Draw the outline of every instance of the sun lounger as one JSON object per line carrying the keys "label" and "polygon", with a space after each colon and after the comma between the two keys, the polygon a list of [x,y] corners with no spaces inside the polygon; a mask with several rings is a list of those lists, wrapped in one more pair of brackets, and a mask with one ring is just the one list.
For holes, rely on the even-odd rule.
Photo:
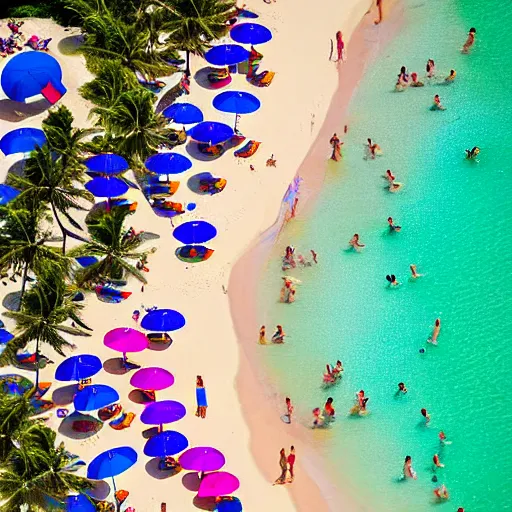
{"label": "sun lounger", "polygon": [[178,145],[184,144],[187,140],[187,134],[185,129],[182,129],[182,130],[171,133],[168,138],[169,138],[170,143],[175,146]]}
{"label": "sun lounger", "polygon": [[179,260],[190,263],[195,263],[205,261],[210,258],[214,251],[213,250],[201,245],[188,245],[180,247],[176,250],[176,255]]}
{"label": "sun lounger", "polygon": [[81,379],[78,385],[78,390],[80,391],[84,389],[84,388],[92,383],[92,379],[91,378],[87,378],[87,379]]}
{"label": "sun lounger", "polygon": [[209,179],[201,179],[199,183],[199,191],[203,193],[208,193],[212,195],[221,192],[225,188],[227,181],[222,178],[211,178]]}
{"label": "sun lounger", "polygon": [[172,181],[170,182],[158,182],[154,183],[150,182],[149,187],[145,190],[149,200],[150,199],[156,199],[164,197],[169,197],[176,193],[179,187],[180,183],[179,181]]}
{"label": "sun lounger", "polygon": [[212,86],[212,87],[217,88],[221,88],[231,83],[232,79],[230,74],[229,69],[225,68],[223,69],[211,71],[208,75],[208,80]]}
{"label": "sun lounger", "polygon": [[158,469],[161,471],[172,471],[177,473],[178,472],[182,470],[181,466],[177,460],[170,456],[163,458],[159,461]]}
{"label": "sun lounger", "polygon": [[150,343],[165,344],[171,344],[173,341],[169,334],[165,333],[149,333],[146,335]]}
{"label": "sun lounger", "polygon": [[136,416],[134,413],[130,412],[128,413],[124,413],[118,418],[114,420],[109,423],[109,426],[115,430],[123,430],[129,427],[135,418]]}
{"label": "sun lounger", "polygon": [[215,157],[221,156],[225,151],[224,145],[222,144],[210,145],[209,144],[199,143],[198,146],[199,151],[203,154],[208,156]]}
{"label": "sun lounger", "polygon": [[75,420],[72,424],[72,431],[79,433],[88,433],[92,432],[96,433],[101,429],[102,425],[101,421],[83,420]]}
{"label": "sun lounger", "polygon": [[122,406],[119,404],[114,404],[116,405],[108,406],[103,408],[98,411],[98,416],[100,420],[105,421],[111,420],[120,414],[122,410]]}
{"label": "sun lounger", "polygon": [[260,74],[255,76],[250,80],[252,84],[257,86],[260,87],[266,87],[270,85],[274,78],[275,74],[275,72],[269,71],[265,71]]}
{"label": "sun lounger", "polygon": [[247,158],[253,155],[254,155],[261,143],[253,140],[250,140],[248,143],[238,150],[234,152],[235,157],[242,158]]}

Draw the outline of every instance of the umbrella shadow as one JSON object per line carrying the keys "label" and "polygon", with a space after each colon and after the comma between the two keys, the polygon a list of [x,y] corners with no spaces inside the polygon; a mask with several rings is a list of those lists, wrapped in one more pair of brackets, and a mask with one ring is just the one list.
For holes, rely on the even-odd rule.
{"label": "umbrella shadow", "polygon": [[52,396],[52,400],[56,406],[61,406],[68,405],[72,403],[75,395],[78,390],[78,387],[75,383],[70,385],[63,386],[53,391]]}
{"label": "umbrella shadow", "polygon": [[197,508],[203,510],[214,511],[216,507],[216,498],[214,497],[203,497],[195,496],[193,500],[193,505]]}
{"label": "umbrella shadow", "polygon": [[113,375],[123,375],[131,371],[123,365],[123,360],[122,356],[117,358],[112,358],[107,360],[103,363],[103,367],[106,372]]}
{"label": "umbrella shadow", "polygon": [[210,90],[214,90],[216,88],[208,81],[208,74],[218,70],[218,68],[215,68],[208,66],[198,70],[193,77],[196,83],[203,88]]}
{"label": "umbrella shadow", "polygon": [[151,427],[141,432],[144,439],[149,439],[157,435],[158,433],[158,427],[154,426],[156,427]]}
{"label": "umbrella shadow", "polygon": [[11,174],[22,177],[24,173],[24,168],[26,163],[26,159],[23,159],[16,162],[9,168],[8,173],[9,174]]}
{"label": "umbrella shadow", "polygon": [[174,470],[159,470],[160,457],[156,457],[148,461],[145,466],[146,472],[155,479],[162,480],[169,478],[176,475],[182,471],[182,469],[179,465],[178,468]]}
{"label": "umbrella shadow", "polygon": [[[58,431],[60,434],[71,439],[80,440],[84,440],[94,436],[100,431],[104,424],[92,416],[78,413],[74,412],[66,417],[59,426]],[[86,421],[88,420],[97,424],[98,424],[98,428],[92,430],[88,432],[77,432],[72,429],[73,422],[78,420],[82,420]]]}
{"label": "umbrella shadow", "polygon": [[110,485],[106,481],[100,480],[89,480],[93,486],[92,488],[87,490],[83,491],[85,494],[98,501],[102,501],[106,499],[109,495],[111,491]]}
{"label": "umbrella shadow", "polygon": [[80,47],[84,42],[84,36],[81,34],[74,34],[76,35],[71,35],[60,40],[57,45],[59,52],[65,55],[74,55],[78,53]]}
{"label": "umbrella shadow", "polygon": [[17,292],[13,292],[6,294],[2,301],[2,305],[6,310],[11,311],[19,311],[21,292],[19,291],[15,291]]}
{"label": "umbrella shadow", "polygon": [[200,195],[210,195],[208,191],[201,192],[200,187],[200,181],[203,180],[212,179],[213,175],[209,172],[203,172],[194,175],[189,178],[187,182],[188,188],[193,192]]}
{"label": "umbrella shadow", "polygon": [[197,160],[207,162],[216,160],[220,158],[224,153],[216,156],[212,156],[204,154],[200,152],[198,146],[198,142],[191,141],[187,143],[185,148],[189,156]]}
{"label": "umbrella shadow", "polygon": [[38,115],[48,109],[51,105],[45,98],[28,104],[7,99],[0,100],[0,119],[5,121],[14,122],[20,122],[27,118]]}
{"label": "umbrella shadow", "polygon": [[157,233],[148,232],[144,231],[140,236],[140,238],[144,241],[150,241],[160,239],[160,235],[156,234]]}
{"label": "umbrella shadow", "polygon": [[148,349],[154,351],[163,351],[167,349],[172,345],[173,341],[172,340],[166,343],[156,342],[149,342]]}
{"label": "umbrella shadow", "polygon": [[143,390],[138,389],[134,389],[129,393],[128,398],[133,402],[137,404],[140,404],[144,405],[149,403],[153,403],[154,401],[150,399],[146,393],[145,394]]}
{"label": "umbrella shadow", "polygon": [[188,490],[194,492],[198,492],[201,481],[199,477],[199,473],[195,472],[190,472],[186,474],[185,474],[182,479],[183,486]]}

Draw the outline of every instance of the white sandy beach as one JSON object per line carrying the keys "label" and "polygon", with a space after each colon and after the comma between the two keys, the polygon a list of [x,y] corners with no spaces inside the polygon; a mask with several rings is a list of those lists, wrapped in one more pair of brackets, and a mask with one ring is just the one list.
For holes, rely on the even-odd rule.
{"label": "white sandy beach", "polygon": [[[281,0],[271,4],[247,1],[247,8],[259,14],[258,21],[271,29],[274,40],[257,48],[264,56],[260,69],[271,69],[277,74],[269,88],[257,88],[249,84],[243,75],[235,75],[228,89],[249,91],[260,98],[262,105],[258,112],[241,118],[239,129],[246,137],[262,143],[257,153],[248,160],[234,158],[231,150],[213,162],[194,161],[193,169],[181,176],[180,188],[174,197],[177,202],[197,202],[197,210],[182,216],[176,223],[203,218],[217,227],[219,236],[207,245],[216,252],[207,262],[191,265],[179,261],[173,254],[179,244],[172,236],[170,221],[156,216],[140,192],[130,189],[129,196],[139,202],[137,212],[129,218],[133,228],[158,234],[160,238],[148,244],[158,249],[149,259],[148,283],[143,294],[138,283],[130,282],[127,288],[134,294],[122,304],[104,304],[89,294],[82,318],[94,330],[93,337],[72,340],[78,347],[74,353],[93,353],[105,361],[120,355],[103,346],[103,335],[111,329],[124,326],[137,327],[130,317],[143,304],[179,310],[187,318],[187,326],[173,334],[174,343],[164,352],[146,350],[131,357],[142,366],[162,366],[174,374],[176,381],[172,387],[158,393],[158,399],[175,399],[187,406],[187,417],[167,427],[185,434],[191,446],[213,446],[225,453],[227,463],[224,469],[236,475],[242,484],[236,493],[247,511],[271,511],[312,510],[301,497],[307,496],[323,511],[328,507],[320,503],[319,489],[300,466],[301,448],[297,445],[298,471],[293,486],[298,493],[294,502],[284,486],[273,486],[268,474],[272,471],[278,476],[278,449],[291,445],[289,439],[278,433],[257,446],[259,466],[254,457],[250,431],[242,410],[259,411],[262,393],[239,392],[235,383],[240,366],[240,349],[231,316],[229,297],[222,290],[228,287],[231,268],[251,243],[276,220],[283,195],[317,136],[338,84],[337,66],[329,58],[330,46],[337,30],[342,30],[346,42],[369,7],[370,0],[328,0],[318,6],[302,1]],[[138,451],[139,463],[116,479],[117,488],[131,491],[127,504],[140,512],[158,511],[164,501],[168,511],[197,511],[193,503],[194,493],[184,487],[182,479],[186,471],[161,481],[146,473],[146,464],[150,459],[143,454],[144,439],[140,433],[147,428],[138,419],[144,407],[129,400],[131,373],[116,376],[103,370],[94,378],[94,383],[105,383],[118,389],[124,409],[138,415],[130,428],[119,432],[105,425],[97,435],[85,441],[64,438],[68,449],[78,454],[87,462],[108,448],[129,445]],[[78,33],[75,28],[68,32],[47,20],[28,20],[24,27],[25,34],[53,37],[49,53],[57,58],[63,69],[63,82],[69,91],[61,101],[74,113],[76,126],[87,126],[89,105],[78,95],[77,88],[91,78],[80,56],[63,55],[59,50],[59,40]],[[178,101],[189,101],[202,109],[206,119],[233,123],[233,116],[223,114],[213,109],[212,100],[218,91],[205,89],[192,80],[190,95]],[[185,184],[190,176],[205,171],[227,179],[227,187],[222,193],[211,197],[195,195]],[[12,102],[0,102],[0,135],[21,126],[40,127],[45,112],[29,117],[12,116]],[[203,375],[210,403],[205,421],[195,417],[195,375]],[[62,358],[41,348],[55,363],[42,371],[41,381],[51,381]],[[1,157],[0,162],[0,183],[17,158]],[[202,58],[192,58],[192,76],[207,64]],[[277,168],[265,168],[265,161],[272,153],[277,160]],[[187,154],[184,146],[178,146],[177,153]],[[51,417],[50,425],[58,427],[57,418]],[[326,139],[325,158],[331,153]],[[52,391],[66,384],[55,382]],[[17,289],[10,284],[3,293]],[[352,510],[339,504],[338,510]],[[7,328],[15,327],[6,319]]]}

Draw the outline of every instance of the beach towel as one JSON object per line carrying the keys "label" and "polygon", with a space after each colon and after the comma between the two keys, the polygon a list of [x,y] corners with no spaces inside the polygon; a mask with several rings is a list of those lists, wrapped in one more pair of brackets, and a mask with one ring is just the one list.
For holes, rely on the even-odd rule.
{"label": "beach towel", "polygon": [[41,91],[41,93],[52,105],[58,102],[63,95],[60,91],[59,91],[49,82]]}
{"label": "beach towel", "polygon": [[251,156],[256,152],[258,148],[261,143],[253,140],[250,140],[248,143],[234,153],[235,157],[243,158],[247,158]]}
{"label": "beach towel", "polygon": [[197,389],[196,387],[196,396],[197,406],[200,407],[206,407],[208,406],[205,388],[198,387]]}

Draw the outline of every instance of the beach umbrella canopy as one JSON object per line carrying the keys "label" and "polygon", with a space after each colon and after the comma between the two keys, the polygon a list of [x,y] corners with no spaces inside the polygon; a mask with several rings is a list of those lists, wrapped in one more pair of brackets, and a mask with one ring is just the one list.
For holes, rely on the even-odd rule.
{"label": "beach umbrella canopy", "polygon": [[255,112],[260,108],[261,104],[260,100],[255,96],[247,92],[235,91],[227,91],[219,94],[213,99],[213,105],[218,111],[240,114],[247,114]]}
{"label": "beach umbrella canopy", "polygon": [[185,317],[177,311],[170,309],[157,309],[152,311],[151,311],[145,315],[141,322],[141,327],[147,330],[162,332],[174,331],[182,328],[186,323]]}
{"label": "beach umbrella canopy", "polygon": [[174,431],[164,431],[149,439],[146,443],[144,449],[144,454],[151,457],[158,457],[173,456],[187,448],[189,443],[186,437],[181,433]]}
{"label": "beach umbrella canopy", "polygon": [[17,197],[20,193],[20,191],[10,186],[6,185],[0,184],[0,205],[4,205],[8,203]]}
{"label": "beach umbrella canopy", "polygon": [[85,184],[85,188],[96,197],[104,197],[108,198],[122,196],[130,187],[123,181],[117,178],[96,177]]}
{"label": "beach umbrella canopy", "polygon": [[186,412],[184,405],[179,402],[171,400],[154,402],[148,405],[142,413],[140,418],[142,423],[152,425],[162,425],[166,423],[171,423],[180,420],[185,416]]}
{"label": "beach umbrella canopy", "polygon": [[200,123],[194,127],[189,131],[189,134],[195,141],[212,144],[217,144],[226,141],[232,137],[234,133],[233,129],[229,126],[223,123],[208,121]]}
{"label": "beach umbrella canopy", "polygon": [[111,477],[114,477],[124,472],[135,464],[137,460],[137,453],[133,448],[126,446],[107,450],[99,455],[90,462],[87,471],[87,478],[99,480]]}
{"label": "beach umbrella canopy", "polygon": [[124,353],[129,352],[140,352],[147,348],[149,343],[147,337],[141,332],[131,328],[121,327],[112,330],[105,334],[104,339],[104,345],[116,351]]}
{"label": "beach umbrella canopy", "polygon": [[233,40],[239,43],[246,44],[260,44],[268,42],[272,39],[272,33],[268,28],[260,24],[254,23],[244,23],[235,25],[231,30],[230,35]]}
{"label": "beach umbrella canopy", "polygon": [[137,370],[130,380],[130,384],[135,387],[141,389],[146,390],[159,391],[168,388],[174,384],[174,375],[165,369],[157,367],[148,367]]}
{"label": "beach umbrella canopy", "polygon": [[0,329],[0,344],[4,344],[7,343],[14,338],[14,335],[8,331],[4,329]]}
{"label": "beach umbrella canopy", "polygon": [[220,451],[212,447],[195,447],[188,450],[181,455],[179,459],[179,462],[183,469],[201,472],[210,471],[217,471],[223,467],[225,463],[225,457]]}
{"label": "beach umbrella canopy", "polygon": [[19,129],[13,130],[5,134],[0,140],[0,150],[6,155],[18,153],[27,153],[32,151],[37,147],[42,147],[46,142],[46,137],[42,129],[31,128],[21,128]]}
{"label": "beach umbrella canopy", "polygon": [[173,236],[179,241],[185,244],[200,244],[205,243],[212,239],[217,235],[217,231],[215,227],[209,223],[204,221],[191,221],[183,224],[174,229]]}
{"label": "beach umbrella canopy", "polygon": [[66,93],[66,89],[62,83],[62,70],[57,60],[45,52],[33,51],[20,53],[9,59],[2,71],[0,82],[3,90],[9,99],[20,102],[39,94],[43,94],[52,104],[57,101]]}
{"label": "beach umbrella canopy", "polygon": [[145,162],[145,167],[150,171],[157,174],[178,174],[189,170],[192,166],[192,162],[186,157],[176,153],[159,153],[149,157]]}
{"label": "beach umbrella canopy", "polygon": [[94,256],[80,256],[82,257],[77,257],[75,258],[78,263],[84,268],[92,265],[98,262],[98,258]]}
{"label": "beach umbrella canopy", "polygon": [[249,59],[250,52],[240,45],[234,44],[225,44],[223,45],[219,45],[209,50],[205,55],[206,61],[213,65],[222,66],[234,65],[245,61]]}
{"label": "beach umbrella canopy", "polygon": [[35,386],[30,380],[23,376],[15,374],[8,374],[0,376],[0,391],[5,394],[10,395],[23,395]]}
{"label": "beach umbrella canopy", "polygon": [[122,173],[129,168],[128,162],[121,156],[111,153],[106,153],[93,156],[85,161],[86,167],[91,171],[103,174],[113,175]]}
{"label": "beach umbrella canopy", "polygon": [[216,497],[230,494],[236,491],[240,485],[238,478],[230,473],[226,472],[214,472],[206,474],[201,481],[198,492],[198,497]]}
{"label": "beach umbrella canopy", "polygon": [[74,406],[77,411],[93,411],[112,404],[119,400],[119,395],[116,390],[106,385],[97,384],[93,385],[90,385],[77,392],[74,399]]}
{"label": "beach umbrella canopy", "polygon": [[96,512],[96,507],[86,496],[82,494],[72,496],[68,496],[66,499],[65,507],[66,512]]}
{"label": "beach umbrella canopy", "polygon": [[202,122],[204,118],[202,111],[196,106],[192,104],[188,103],[174,103],[162,111],[163,116],[171,120],[176,123],[185,124],[189,124]]}
{"label": "beach umbrella canopy", "polygon": [[242,503],[237,498],[233,500],[225,500],[218,502],[213,512],[242,512],[243,510]]}
{"label": "beach umbrella canopy", "polygon": [[79,381],[93,376],[101,370],[102,366],[101,360],[95,355],[84,354],[70,357],[63,361],[57,368],[55,374],[55,378],[60,381]]}

